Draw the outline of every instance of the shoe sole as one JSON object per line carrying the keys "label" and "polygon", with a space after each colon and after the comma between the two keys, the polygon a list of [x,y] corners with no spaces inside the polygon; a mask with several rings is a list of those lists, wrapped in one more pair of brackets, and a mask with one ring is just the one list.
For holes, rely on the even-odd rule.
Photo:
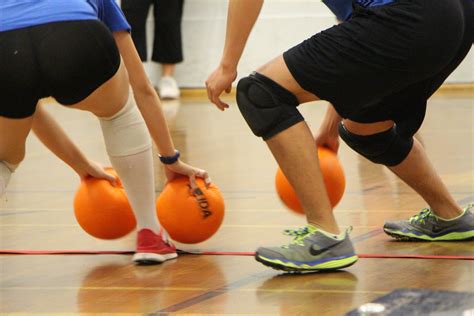
{"label": "shoe sole", "polygon": [[284,271],[290,273],[312,273],[320,271],[335,271],[341,269],[346,268],[354,264],[358,260],[358,256],[351,256],[351,257],[338,260],[331,261],[316,265],[312,267],[298,267],[295,263],[294,266],[289,266],[288,263],[285,263],[279,260],[271,259],[260,256],[257,253],[255,256],[255,260],[261,263],[266,266],[270,267],[276,270]]}
{"label": "shoe sole", "polygon": [[133,256],[132,261],[135,263],[141,265],[151,265],[163,263],[163,262],[177,258],[178,255],[175,253],[166,254],[146,253],[137,253]]}
{"label": "shoe sole", "polygon": [[[448,234],[438,237],[431,237],[426,235],[418,236],[412,234],[408,234],[384,228],[384,232],[388,235],[394,238],[399,241],[414,241],[418,242],[422,241],[429,242],[438,242],[461,241],[469,241],[474,240],[474,231],[470,233],[473,235],[463,237],[459,237],[451,234],[460,234],[458,233],[452,233]],[[450,235],[456,237],[450,237]]]}

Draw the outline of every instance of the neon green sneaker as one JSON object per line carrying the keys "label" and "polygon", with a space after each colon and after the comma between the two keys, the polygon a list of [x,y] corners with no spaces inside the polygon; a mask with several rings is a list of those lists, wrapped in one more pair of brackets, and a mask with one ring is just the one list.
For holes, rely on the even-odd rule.
{"label": "neon green sneaker", "polygon": [[358,258],[355,254],[352,243],[349,238],[350,229],[346,231],[344,239],[338,240],[327,236],[313,226],[308,224],[304,227],[296,230],[288,230],[284,233],[294,237],[293,241],[289,244],[284,246],[267,248],[268,247],[259,247],[254,258],[260,263],[278,270],[300,273],[305,272],[314,272],[322,270],[335,270],[344,268],[350,266],[356,262]]}
{"label": "neon green sneaker", "polygon": [[446,221],[439,218],[428,208],[421,210],[422,211],[408,220],[400,221],[390,221],[385,223],[384,228],[385,233],[399,240],[408,241],[465,241],[474,239],[474,216],[471,211],[473,204],[466,207],[461,215],[455,219]]}

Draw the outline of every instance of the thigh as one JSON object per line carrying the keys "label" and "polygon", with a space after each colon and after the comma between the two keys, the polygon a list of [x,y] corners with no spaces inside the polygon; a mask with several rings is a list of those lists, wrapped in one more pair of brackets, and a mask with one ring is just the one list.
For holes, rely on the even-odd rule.
{"label": "thigh", "polygon": [[120,65],[120,56],[113,37],[107,28],[98,21],[92,20],[90,21],[80,21],[53,23],[35,28],[32,33],[35,38],[41,39],[35,47],[36,57],[40,66],[43,79],[49,88],[50,95],[63,105],[70,105],[78,103],[86,98],[115,75]]}
{"label": "thigh", "polygon": [[463,42],[458,51],[458,52],[450,62],[440,71],[435,75],[428,79],[424,81],[425,87],[426,98],[431,97],[433,93],[437,91],[439,88],[449,76],[461,63],[465,58],[471,49],[474,38],[474,21],[469,24],[469,28],[466,28],[465,36]]}
{"label": "thigh", "polygon": [[384,120],[393,120],[397,125],[397,129],[400,134],[406,137],[410,137],[414,135],[421,126],[424,120],[427,108],[427,101],[446,79],[458,66],[463,60],[472,46],[469,32],[466,32],[464,40],[457,53],[447,65],[435,74],[428,78],[419,82],[410,85],[397,92],[391,94],[385,97],[374,106],[367,107],[359,111],[348,116],[348,118],[357,122],[366,123],[376,122]]}
{"label": "thigh", "polygon": [[320,99],[317,96],[308,91],[304,90],[295,79],[289,70],[282,56],[280,55],[266,64],[261,67],[257,69],[257,72],[271,79],[295,95],[300,103],[308,102],[318,100]]}
{"label": "thigh", "polygon": [[390,120],[371,123],[361,123],[353,121],[348,119],[344,119],[343,122],[346,129],[353,134],[365,136],[380,133],[389,129],[394,126],[394,122]]}
{"label": "thigh", "polygon": [[41,77],[41,74],[31,42],[28,29],[20,29],[6,32],[0,32],[0,87],[2,87],[2,103],[0,106],[0,116],[11,118],[25,118],[33,115],[35,110],[37,101],[46,94]]}
{"label": "thigh", "polygon": [[[375,126],[381,122],[391,122],[397,126],[397,132],[404,137],[410,137],[414,135],[420,127],[424,119],[427,105],[427,90],[428,84],[426,81],[411,85],[398,92],[390,94],[375,104],[357,110],[344,117],[351,122],[349,125],[355,126],[356,130],[358,125],[363,126]],[[353,132],[357,134],[357,130]]]}
{"label": "thigh", "polygon": [[4,160],[13,164],[18,164],[23,160],[25,152],[25,145],[26,139],[31,129],[33,120],[33,116],[21,119],[13,119],[0,116],[0,160]]}
{"label": "thigh", "polygon": [[116,113],[123,107],[127,100],[129,95],[129,85],[128,76],[124,64],[122,63],[113,77],[100,86],[84,99],[77,103],[70,106],[70,107],[91,112],[98,117],[108,117],[112,116]]}
{"label": "thigh", "polygon": [[397,123],[397,127],[402,135],[409,136],[414,135],[421,125],[424,119],[427,105],[427,101],[439,88],[452,72],[457,68],[467,55],[472,47],[473,36],[474,32],[474,14],[472,10],[472,4],[467,1],[461,0],[464,5],[463,8],[465,9],[464,22],[465,27],[462,33],[462,39],[460,44],[456,51],[448,62],[440,69],[426,79],[408,86],[400,91],[388,96],[381,100],[379,107],[385,108],[389,112],[389,116]]}
{"label": "thigh", "polygon": [[[330,101],[341,116],[348,118],[352,115],[371,106],[375,106],[384,98],[425,79],[440,71],[455,54],[461,40],[460,36],[462,23],[457,22],[457,11],[453,9],[449,19],[443,19],[440,9],[432,2],[421,0],[400,0],[391,4],[370,8],[356,7],[352,18],[348,21],[319,33],[284,53],[284,58],[290,72],[303,89],[311,92],[324,100]],[[440,27],[434,28],[434,22],[446,28],[441,32],[437,32]],[[446,4],[448,0],[435,1]],[[434,49],[437,53],[433,54]]]}

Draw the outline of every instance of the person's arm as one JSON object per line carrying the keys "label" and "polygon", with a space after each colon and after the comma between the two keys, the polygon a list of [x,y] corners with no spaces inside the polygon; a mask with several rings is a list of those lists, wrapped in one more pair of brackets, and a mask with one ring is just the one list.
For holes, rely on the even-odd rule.
{"label": "person's arm", "polygon": [[232,82],[237,78],[237,66],[242,54],[251,31],[257,19],[263,4],[263,0],[230,0],[228,10],[226,36],[224,48],[221,60],[219,65],[209,77],[206,82],[206,85],[209,99],[213,103],[221,110],[230,107],[219,99],[223,91],[230,92]]}
{"label": "person's arm", "polygon": [[59,158],[71,167],[81,178],[85,178],[89,176],[105,179],[115,184],[115,177],[105,172],[99,164],[89,160],[67,135],[61,127],[47,111],[39,101],[34,117],[32,129],[41,142]]}
{"label": "person's arm", "polygon": [[338,126],[342,119],[343,118],[339,115],[330,103],[327,108],[326,114],[317,134],[315,136],[317,146],[322,146],[327,147],[337,153],[339,146],[339,135]]}
{"label": "person's arm", "polygon": [[227,24],[225,44],[220,64],[225,68],[235,70],[241,57],[251,31],[259,15],[263,4],[263,0],[250,0],[252,1],[244,0],[230,0],[228,10]]}
{"label": "person's arm", "polygon": [[[146,73],[130,34],[126,31],[118,31],[113,33],[118,48],[126,67],[136,103],[144,119],[151,136],[157,146],[159,153],[163,156],[173,156],[175,153],[175,148],[161,106],[160,100]],[[175,163],[170,165],[165,165],[168,179],[171,179],[179,175],[185,175],[189,177],[191,182],[191,187],[196,187],[195,178],[197,176],[203,178],[208,183],[210,183],[210,179],[206,171],[201,169],[190,166],[179,160]]]}
{"label": "person's arm", "polygon": [[161,108],[158,96],[146,74],[145,70],[139,57],[130,34],[131,28],[119,6],[114,0],[104,0],[101,6],[97,6],[97,13],[99,18],[109,29],[112,33],[128,73],[129,79],[137,105],[144,119],[148,129],[161,155],[166,156],[173,156],[175,153],[175,149],[167,127],[166,121]]}
{"label": "person's arm", "polygon": [[145,70],[137,52],[130,34],[126,31],[113,32],[117,46],[122,57],[128,73],[130,82],[137,105],[146,123],[148,129],[161,155],[166,156],[173,156],[175,152],[175,148],[171,138],[164,114],[162,110],[160,100],[152,84],[146,74]]}

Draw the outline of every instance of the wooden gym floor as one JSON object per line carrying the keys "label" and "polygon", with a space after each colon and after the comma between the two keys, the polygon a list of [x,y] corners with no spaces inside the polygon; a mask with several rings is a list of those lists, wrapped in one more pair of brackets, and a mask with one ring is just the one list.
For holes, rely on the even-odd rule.
{"label": "wooden gym floor", "polygon": [[[414,288],[474,292],[474,262],[465,260],[415,259],[360,259],[358,263],[342,272],[301,275],[286,275],[267,268],[247,256],[199,256],[183,255],[176,260],[156,266],[133,266],[130,255],[0,255],[1,277],[0,314],[73,314],[90,315],[101,314],[124,315],[210,314],[223,315],[237,314],[272,315],[341,315],[398,288]],[[252,135],[235,106],[223,114],[203,99],[196,96],[163,105],[172,126],[174,140],[187,162],[207,169],[226,199],[226,214],[224,224],[215,236],[207,242],[195,246],[179,245],[179,248],[219,251],[254,251],[258,245],[277,245],[290,241],[280,233],[284,228],[301,226],[305,219],[286,210],[279,201],[274,190],[275,163],[263,142]],[[12,179],[5,198],[0,203],[0,249],[45,250],[134,250],[134,233],[117,241],[97,241],[82,231],[75,222],[72,210],[72,198],[79,181],[76,175],[49,152],[31,135],[28,143],[27,157]],[[372,164],[356,155],[346,145],[341,145],[340,158],[345,168],[347,183],[346,195],[334,211],[341,227],[354,226],[352,237],[359,254],[474,255],[474,242],[448,243],[395,242],[380,231],[385,220],[407,218],[426,205],[413,191],[382,167]],[[441,93],[431,99],[426,120],[420,134],[429,155],[458,202],[464,205],[474,201],[473,95],[471,91]],[[67,131],[90,158],[108,164],[97,121],[89,114],[65,109],[55,105],[47,105]],[[302,112],[313,129],[319,126],[326,106],[321,102],[302,106]],[[157,171],[157,190],[162,189],[163,175]]]}

